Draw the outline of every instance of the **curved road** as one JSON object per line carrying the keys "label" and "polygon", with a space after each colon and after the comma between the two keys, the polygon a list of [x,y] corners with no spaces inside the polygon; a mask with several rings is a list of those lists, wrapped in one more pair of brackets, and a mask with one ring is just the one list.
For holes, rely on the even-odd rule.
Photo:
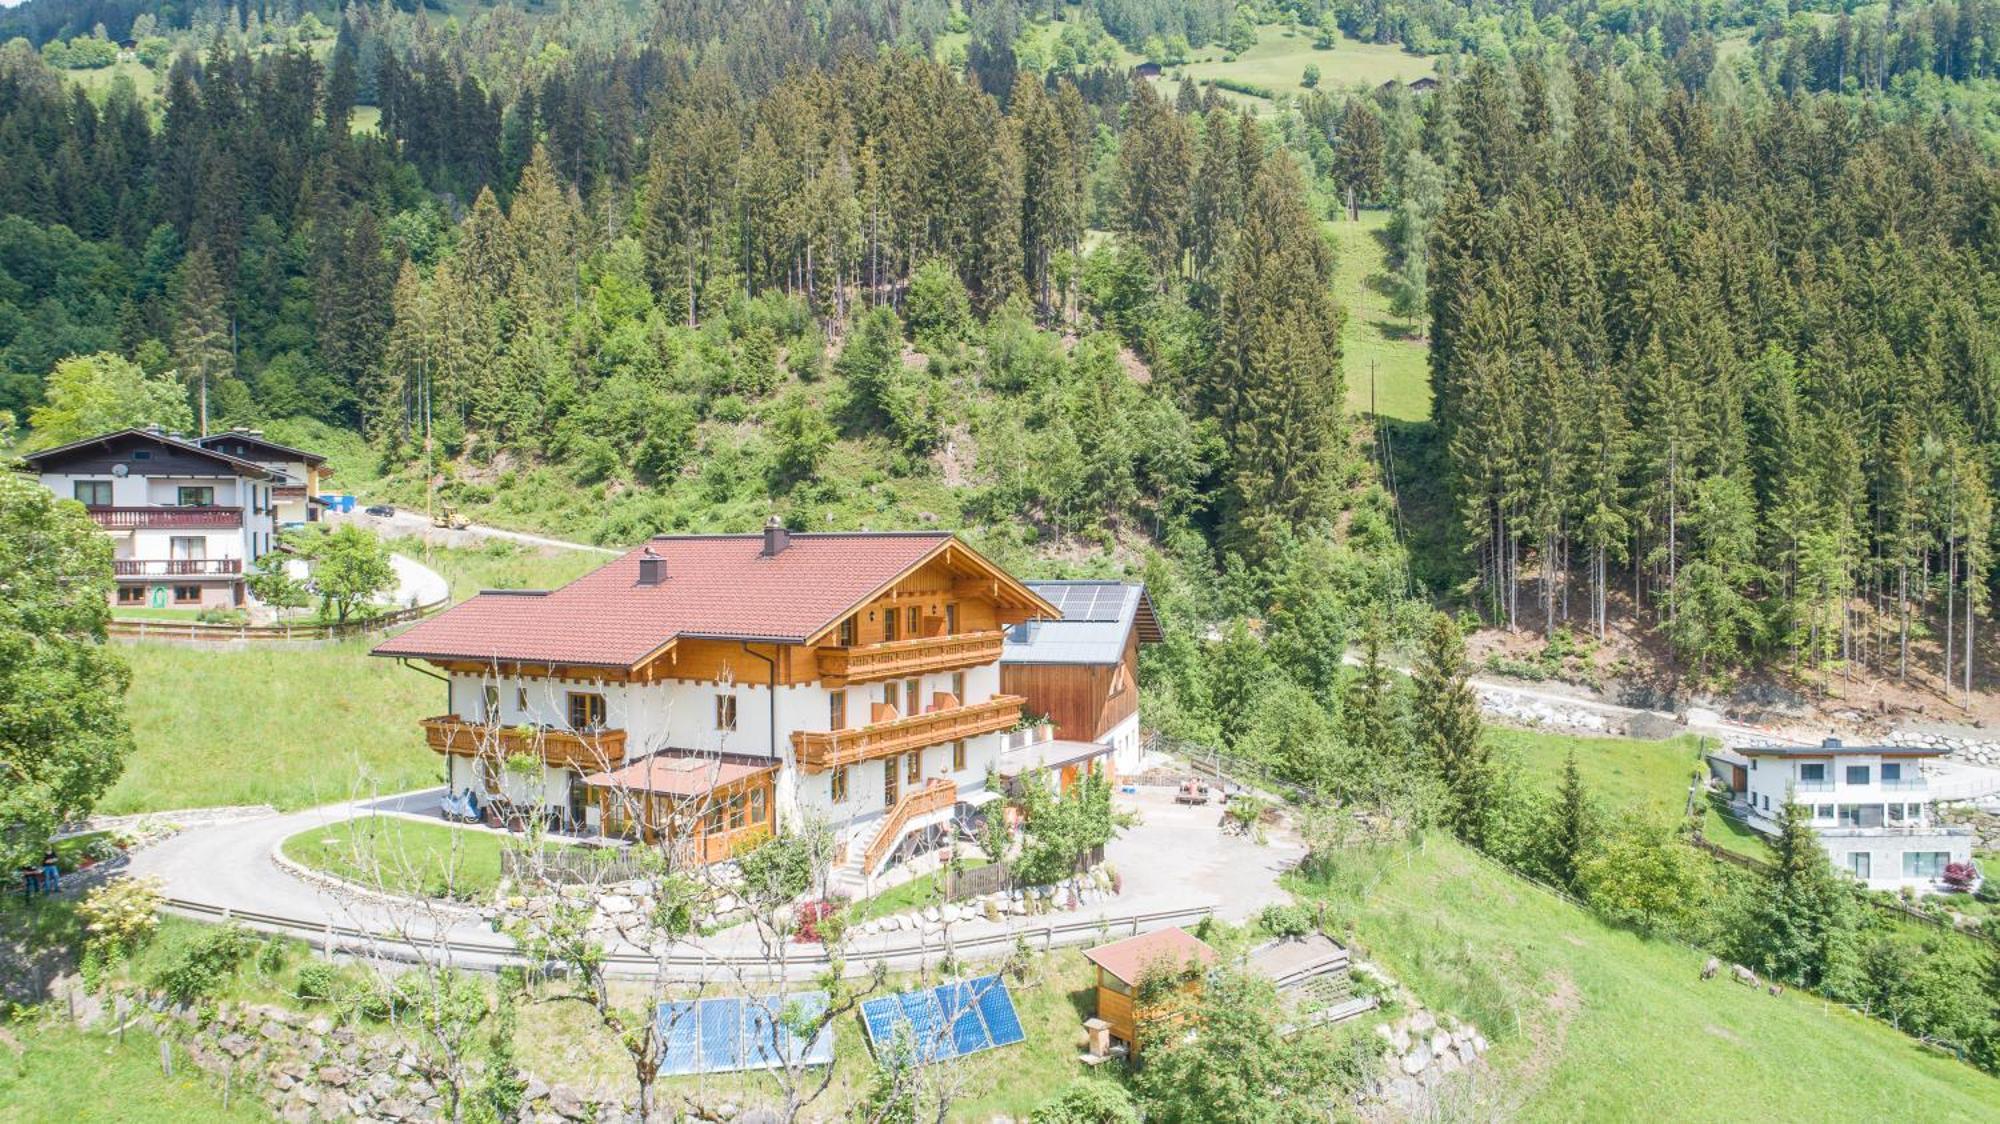
{"label": "curved road", "polygon": [[[283,920],[282,930],[318,945],[395,956],[406,941],[449,948],[450,960],[463,967],[488,969],[514,961],[510,940],[469,915],[435,911],[418,904],[338,893],[297,877],[274,862],[272,852],[289,836],[373,812],[428,817],[441,790],[434,789],[188,829],[132,856],[131,873],[161,879],[166,896],[191,907],[182,911],[209,918],[226,911]],[[1102,934],[1148,929],[1211,911],[1231,920],[1245,920],[1267,905],[1290,900],[1277,881],[1304,853],[1297,841],[1282,831],[1263,844],[1220,833],[1218,806],[1176,806],[1165,789],[1120,796],[1121,805],[1139,814],[1139,821],[1107,847],[1107,858],[1124,882],[1117,901],[1044,917],[962,922],[952,928],[953,943],[1003,952],[1016,933],[1053,943],[1096,943]],[[814,949],[768,966],[753,933],[741,928],[677,947],[665,971],[677,978],[714,978],[719,964],[749,974],[817,968],[823,961]],[[849,971],[864,973],[877,958],[897,967],[915,967],[914,933],[903,931],[857,935],[848,942]],[[622,974],[649,974],[658,964],[635,949],[627,949]],[[943,948],[934,935],[924,954],[934,957]]]}

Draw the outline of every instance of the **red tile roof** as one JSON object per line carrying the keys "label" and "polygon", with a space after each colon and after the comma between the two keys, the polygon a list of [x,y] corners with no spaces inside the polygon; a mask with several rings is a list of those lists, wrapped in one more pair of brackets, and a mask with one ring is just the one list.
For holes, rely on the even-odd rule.
{"label": "red tile roof", "polygon": [[[788,547],[773,557],[762,556],[763,535],[661,536],[567,585],[546,593],[487,591],[421,623],[373,649],[380,656],[631,668],[681,636],[800,644],[955,539],[948,532],[792,533]],[[648,549],[665,560],[667,578],[656,585],[639,585],[640,556]]]}
{"label": "red tile roof", "polygon": [[1147,970],[1158,964],[1173,972],[1194,961],[1204,965],[1214,962],[1216,954],[1212,947],[1178,927],[1169,927],[1086,950],[1084,956],[1113,977],[1127,984],[1137,984]]}
{"label": "red tile roof", "polygon": [[636,793],[640,792],[681,797],[698,796],[777,767],[773,761],[753,762],[728,755],[664,752],[626,765],[616,770],[596,773],[583,778],[586,785]]}

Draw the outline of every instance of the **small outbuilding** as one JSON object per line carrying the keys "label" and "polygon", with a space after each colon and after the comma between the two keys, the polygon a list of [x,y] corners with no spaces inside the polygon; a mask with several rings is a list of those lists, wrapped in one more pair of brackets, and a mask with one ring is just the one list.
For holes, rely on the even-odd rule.
{"label": "small outbuilding", "polygon": [[[1149,972],[1178,972],[1209,967],[1217,959],[1214,948],[1178,927],[1169,927],[1089,949],[1084,954],[1097,968],[1096,1018],[1109,1038],[1123,1044],[1130,1055],[1136,1055],[1139,1049],[1137,1034],[1139,985]],[[1092,1053],[1102,1055],[1108,1052],[1092,1044]]]}

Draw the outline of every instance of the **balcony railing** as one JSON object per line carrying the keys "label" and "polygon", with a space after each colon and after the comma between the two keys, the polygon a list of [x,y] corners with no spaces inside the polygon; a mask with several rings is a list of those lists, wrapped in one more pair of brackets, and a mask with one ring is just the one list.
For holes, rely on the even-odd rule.
{"label": "balcony railing", "polygon": [[110,530],[202,528],[234,528],[242,526],[242,511],[238,508],[220,506],[158,507],[132,507],[92,506],[87,509],[93,521],[102,528]]}
{"label": "balcony railing", "polygon": [[1001,657],[1005,633],[995,630],[934,637],[922,637],[851,647],[822,648],[817,652],[820,678],[830,686],[948,671],[993,663]]}
{"label": "balcony railing", "polygon": [[1794,791],[1803,793],[1808,792],[1831,792],[1834,788],[1833,782],[1827,780],[1815,781],[1800,780],[1794,786]]}
{"label": "balcony railing", "polygon": [[791,736],[799,766],[813,773],[1009,728],[1018,723],[1024,699],[1020,696],[1000,695],[980,703],[876,723],[857,729],[834,731],[795,731]]}
{"label": "balcony railing", "polygon": [[236,576],[242,572],[242,560],[235,558],[211,559],[116,559],[113,563],[115,577],[123,578],[168,577],[203,577]]}
{"label": "balcony railing", "polygon": [[947,778],[933,778],[923,787],[905,794],[885,815],[879,830],[864,852],[861,867],[864,874],[872,873],[895,845],[912,818],[953,807],[957,801],[955,782]]}
{"label": "balcony railing", "polygon": [[580,731],[532,726],[504,726],[469,722],[454,713],[420,720],[430,748],[442,754],[503,760],[519,755],[538,757],[551,767],[598,771],[620,764],[625,754],[626,732],[620,728]]}

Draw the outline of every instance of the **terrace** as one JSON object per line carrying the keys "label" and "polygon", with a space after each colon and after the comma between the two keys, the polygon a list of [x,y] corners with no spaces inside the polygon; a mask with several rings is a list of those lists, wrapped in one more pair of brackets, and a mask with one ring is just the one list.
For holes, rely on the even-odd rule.
{"label": "terrace", "polygon": [[206,528],[235,528],[241,526],[242,513],[239,508],[216,506],[162,507],[137,507],[93,506],[86,509],[92,519],[100,528],[111,530]]}
{"label": "terrace", "polygon": [[623,729],[607,728],[583,731],[529,725],[509,726],[471,722],[453,713],[420,720],[429,747],[440,754],[503,759],[520,755],[538,757],[550,767],[601,770],[617,765],[625,759],[626,733]]}
{"label": "terrace", "polygon": [[218,558],[214,559],[116,559],[113,563],[114,576],[118,578],[184,577],[233,577],[242,573],[242,560],[237,558]]}

